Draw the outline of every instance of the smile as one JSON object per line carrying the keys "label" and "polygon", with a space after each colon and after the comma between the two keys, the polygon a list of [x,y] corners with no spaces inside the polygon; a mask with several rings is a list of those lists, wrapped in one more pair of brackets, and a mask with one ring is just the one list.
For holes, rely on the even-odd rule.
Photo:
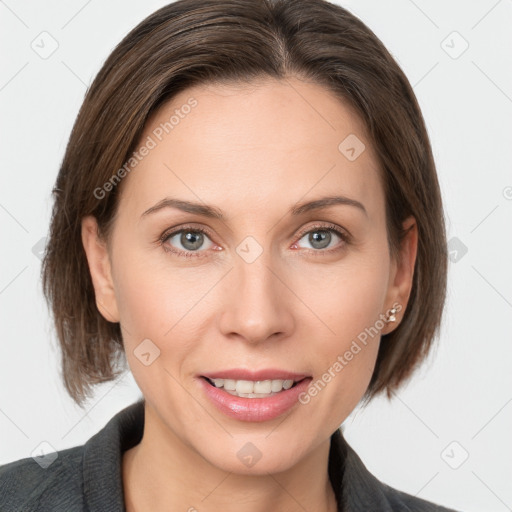
{"label": "smile", "polygon": [[224,390],[232,395],[247,398],[264,398],[272,396],[283,391],[291,388],[301,380],[295,381],[291,379],[281,380],[281,379],[257,381],[214,378],[216,379],[206,379],[210,384],[218,388],[223,388]]}
{"label": "smile", "polygon": [[215,408],[223,414],[241,421],[256,422],[267,421],[279,417],[299,403],[298,396],[306,390],[312,379],[309,375],[281,371],[270,370],[253,371],[233,369],[199,376],[198,380],[206,397]]}

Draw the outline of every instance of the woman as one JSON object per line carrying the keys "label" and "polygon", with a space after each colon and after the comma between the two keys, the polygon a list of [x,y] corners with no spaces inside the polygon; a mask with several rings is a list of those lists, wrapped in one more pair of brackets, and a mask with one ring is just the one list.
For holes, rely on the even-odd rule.
{"label": "woman", "polygon": [[43,287],[53,310],[61,351],[66,390],[81,406],[95,384],[117,378],[117,362],[124,355],[144,398],[119,413],[86,444],[35,460],[25,459],[0,467],[1,510],[144,510],[359,511],[450,510],[388,487],[370,474],[338,428],[358,403],[399,388],[427,355],[440,325],[446,286],[446,245],[441,198],[429,140],[418,104],[406,77],[375,35],[348,11],[324,1],[180,0],[155,12],[125,37],[108,58],[88,92],[72,132],[54,190],[55,202],[43,270]]}

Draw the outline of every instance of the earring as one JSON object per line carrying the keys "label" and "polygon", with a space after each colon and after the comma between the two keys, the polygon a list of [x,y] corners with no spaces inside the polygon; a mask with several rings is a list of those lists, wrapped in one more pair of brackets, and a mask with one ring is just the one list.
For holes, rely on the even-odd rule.
{"label": "earring", "polygon": [[387,314],[386,319],[386,323],[394,322],[396,321],[396,317],[397,309],[395,308],[391,308]]}

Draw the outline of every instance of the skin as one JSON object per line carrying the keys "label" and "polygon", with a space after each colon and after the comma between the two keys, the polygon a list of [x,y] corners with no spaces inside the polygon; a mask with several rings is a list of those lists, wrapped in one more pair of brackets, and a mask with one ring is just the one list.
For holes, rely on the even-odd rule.
{"label": "skin", "polygon": [[[128,364],[146,400],[144,436],[140,444],[123,454],[123,481],[127,510],[268,511],[337,510],[327,471],[330,437],[356,406],[370,383],[381,338],[376,335],[306,406],[298,403],[282,417],[262,422],[245,422],[223,415],[204,395],[197,375],[229,368],[259,369],[274,368],[309,374],[316,380],[347,350],[360,332],[371,326],[397,302],[403,307],[395,322],[384,325],[382,335],[398,326],[410,295],[417,244],[417,230],[413,217],[406,220],[403,226],[413,228],[402,244],[399,261],[390,258],[386,235],[384,194],[377,161],[362,122],[348,106],[317,84],[293,78],[281,81],[263,80],[246,85],[195,86],[180,93],[156,112],[146,125],[142,141],[192,97],[199,103],[123,180],[118,215],[108,245],[98,238],[95,217],[83,218],[82,235],[100,312],[107,320],[121,323]],[[224,222],[169,208],[141,217],[142,213],[167,196],[214,205],[224,212]],[[292,217],[288,212],[293,205],[335,193],[360,201],[368,213],[347,205],[337,205]],[[192,224],[210,231],[195,253],[175,235],[161,245],[156,241],[167,229]],[[355,161],[349,161],[337,147],[350,134],[355,134],[367,147]],[[308,237],[331,223],[352,236],[347,243],[332,232],[327,249]],[[253,236],[263,251],[253,263],[246,262],[235,250],[247,236]],[[147,367],[133,353],[143,339],[151,339],[161,354]],[[250,468],[241,463],[236,453],[249,441],[261,451],[262,458]],[[190,258],[164,251],[164,246],[193,253]]]}

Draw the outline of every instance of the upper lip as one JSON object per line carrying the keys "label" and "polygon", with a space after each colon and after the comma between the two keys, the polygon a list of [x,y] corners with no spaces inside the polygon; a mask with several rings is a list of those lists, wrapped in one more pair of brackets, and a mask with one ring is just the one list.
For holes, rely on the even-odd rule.
{"label": "upper lip", "polygon": [[278,369],[264,369],[256,371],[244,369],[228,369],[202,374],[201,376],[210,379],[221,379],[244,380],[254,381],[275,380],[290,380],[299,381],[309,376],[310,375],[292,372]]}

